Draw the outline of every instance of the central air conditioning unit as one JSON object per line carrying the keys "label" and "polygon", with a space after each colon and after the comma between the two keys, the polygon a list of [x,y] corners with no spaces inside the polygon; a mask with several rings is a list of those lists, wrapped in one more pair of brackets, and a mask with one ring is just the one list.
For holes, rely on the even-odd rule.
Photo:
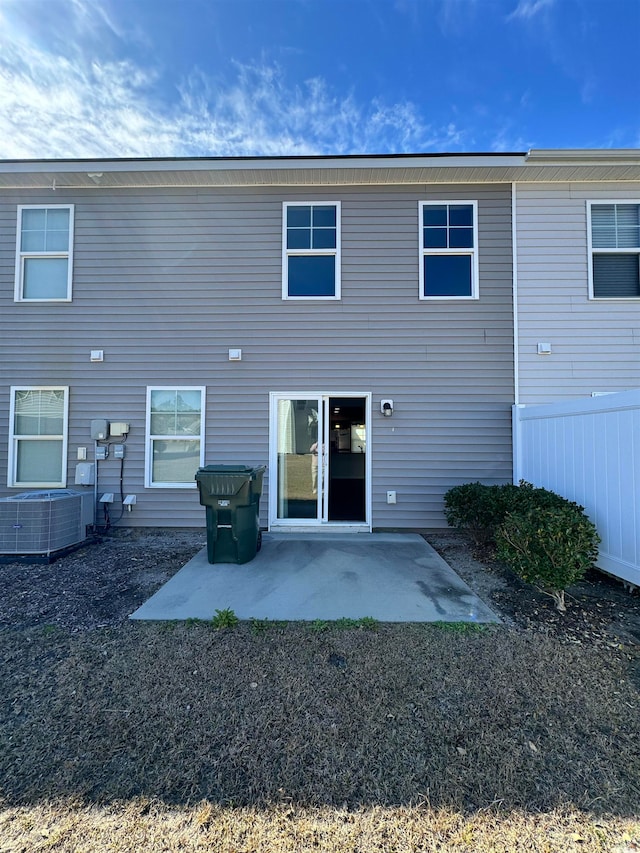
{"label": "central air conditioning unit", "polygon": [[87,526],[94,524],[94,493],[76,491],[69,489],[50,490],[27,492],[0,499],[0,555],[50,555],[55,552],[82,542],[87,538]]}

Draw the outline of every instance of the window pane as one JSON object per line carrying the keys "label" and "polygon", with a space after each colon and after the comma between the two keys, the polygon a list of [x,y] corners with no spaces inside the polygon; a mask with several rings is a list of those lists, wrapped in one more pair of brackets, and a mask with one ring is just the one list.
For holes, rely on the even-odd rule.
{"label": "window pane", "polygon": [[307,249],[311,248],[311,229],[307,229],[299,228],[295,229],[289,228],[287,232],[287,249]]}
{"label": "window pane", "polygon": [[473,207],[470,205],[451,205],[449,208],[449,224],[454,227],[459,226],[473,226]]}
{"label": "window pane", "polygon": [[62,461],[62,452],[63,442],[56,440],[28,440],[24,439],[17,442],[17,480],[18,484],[45,483],[56,485],[63,482]]}
{"label": "window pane", "polygon": [[449,232],[449,248],[473,248],[473,228],[451,228]]}
{"label": "window pane", "polygon": [[45,250],[52,252],[67,252],[69,247],[69,238],[67,230],[47,230],[45,240]]}
{"label": "window pane", "polygon": [[68,234],[69,226],[69,209],[46,209],[46,225],[47,231],[53,230],[64,231]]}
{"label": "window pane", "polygon": [[313,230],[313,249],[329,249],[336,248],[336,233],[335,229],[325,228]]}
{"label": "window pane", "polygon": [[447,226],[447,205],[430,205],[423,208],[423,226]]}
{"label": "window pane", "polygon": [[177,412],[195,412],[199,413],[201,410],[201,392],[197,390],[178,390],[176,394],[176,408]]}
{"label": "window pane", "polygon": [[327,256],[293,256],[288,258],[288,296],[303,296],[312,297],[335,296],[335,258],[332,254]]}
{"label": "window pane", "polygon": [[22,212],[22,230],[39,230],[44,231],[46,224],[46,211],[43,207],[36,209],[24,209]]}
{"label": "window pane", "polygon": [[640,247],[640,228],[636,227],[622,227],[618,229],[618,239],[616,248],[636,248]]}
{"label": "window pane", "polygon": [[594,297],[599,298],[635,298],[640,297],[640,272],[639,268],[640,256],[636,255],[593,254],[593,279]]}
{"label": "window pane", "polygon": [[592,205],[591,210],[591,219],[593,227],[615,227],[615,205]]}
{"label": "window pane", "polygon": [[311,227],[311,206],[289,206],[287,209],[287,227]]}
{"label": "window pane", "polygon": [[156,440],[152,442],[152,483],[187,483],[191,484],[195,482],[195,475],[200,465],[200,440],[181,440]]}
{"label": "window pane", "polygon": [[23,299],[66,299],[68,288],[68,260],[64,258],[24,258]]}
{"label": "window pane", "polygon": [[423,228],[424,236],[424,248],[447,248],[447,228]]}
{"label": "window pane", "polygon": [[175,412],[176,408],[176,401],[177,391],[168,389],[170,390],[157,390],[151,391],[151,396],[150,400],[151,412]]}
{"label": "window pane", "polygon": [[336,227],[336,210],[335,206],[332,205],[328,206],[313,206],[313,227]]}
{"label": "window pane", "polygon": [[175,435],[175,422],[176,418],[174,413],[168,414],[159,414],[151,414],[150,421],[150,434],[154,436],[167,435]]}
{"label": "window pane", "polygon": [[40,252],[45,250],[45,230],[36,230],[32,231],[23,229],[21,240],[21,252]]}
{"label": "window pane", "polygon": [[592,229],[592,246],[595,248],[616,248],[616,232],[615,227],[594,227]]}
{"label": "window pane", "polygon": [[425,255],[424,260],[424,296],[443,296],[468,297],[472,296],[472,287],[471,268],[472,258],[468,255]]}
{"label": "window pane", "polygon": [[15,435],[62,435],[64,428],[64,392],[60,390],[41,391],[37,390],[16,391],[15,404],[15,418],[14,431]]}

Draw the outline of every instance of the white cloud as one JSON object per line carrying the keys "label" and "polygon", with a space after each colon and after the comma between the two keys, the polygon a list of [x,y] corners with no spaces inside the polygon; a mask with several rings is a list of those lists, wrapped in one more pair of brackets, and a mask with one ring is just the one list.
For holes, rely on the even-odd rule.
{"label": "white cloud", "polygon": [[46,40],[15,13],[19,7],[10,0],[0,0],[0,156],[7,159],[148,156],[224,156],[427,151],[460,148],[465,134],[450,122],[437,127],[423,120],[417,107],[409,101],[388,104],[379,99],[365,104],[358,103],[353,93],[337,95],[320,76],[292,86],[279,66],[272,64],[234,64],[229,77],[215,79],[196,69],[169,94],[160,85],[162,68],[146,68],[130,59],[117,59],[124,35],[102,5],[88,0],[70,0],[66,29],[76,35],[72,40],[63,40],[50,31]]}
{"label": "white cloud", "polygon": [[516,19],[522,19],[527,20],[532,18],[545,9],[547,9],[554,5],[555,0],[519,0],[518,5],[514,11],[508,16],[507,20]]}

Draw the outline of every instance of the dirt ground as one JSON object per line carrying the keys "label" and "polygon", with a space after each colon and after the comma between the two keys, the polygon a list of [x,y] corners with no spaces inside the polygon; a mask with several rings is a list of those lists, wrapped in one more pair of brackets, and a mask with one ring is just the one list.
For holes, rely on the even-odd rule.
{"label": "dirt ground", "polygon": [[0,852],[41,850],[76,851],[112,850],[343,851],[593,851],[629,853],[640,846],[640,596],[596,571],[569,592],[567,614],[557,614],[550,598],[518,580],[486,553],[474,553],[462,535],[448,531],[426,536],[447,561],[504,620],[501,626],[394,625],[362,626],[292,623],[243,623],[234,629],[216,630],[208,623],[131,623],[127,617],[206,543],[204,531],[127,531],[85,547],[49,565],[0,564]]}

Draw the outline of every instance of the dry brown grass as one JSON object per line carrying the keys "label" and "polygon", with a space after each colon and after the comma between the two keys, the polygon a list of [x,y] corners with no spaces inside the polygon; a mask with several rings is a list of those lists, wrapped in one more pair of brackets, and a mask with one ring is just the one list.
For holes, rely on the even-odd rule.
{"label": "dry brown grass", "polygon": [[[203,545],[203,532],[131,536],[104,542],[44,567],[0,566],[0,853],[123,851],[214,851],[222,853],[326,851],[330,853],[436,851],[443,853],[516,853],[520,851],[630,853],[640,848],[640,718],[636,600],[595,580],[575,592],[569,619],[561,621],[542,597],[507,576],[487,575],[477,563],[471,577],[511,619],[508,625],[478,631],[430,625],[379,626],[379,630],[302,625],[244,625],[222,632],[202,623],[156,624],[127,622],[127,615]],[[459,570],[474,568],[465,544],[455,536],[446,555]]]}
{"label": "dry brown grass", "polygon": [[593,853],[631,853],[639,848],[633,846],[638,825],[618,817],[597,821],[579,812],[557,811],[535,815],[519,811],[503,814],[490,811],[471,816],[426,806],[385,808],[376,806],[354,810],[278,806],[266,809],[224,807],[207,801],[187,807],[171,807],[141,798],[104,807],[89,806],[71,801],[7,810],[0,817],[0,850],[4,853],[58,851],[62,853],[86,853],[90,851],[117,851],[123,853],[143,851],[241,853],[301,853],[305,851],[328,851],[335,853],[418,853],[425,850],[441,853]]}
{"label": "dry brown grass", "polygon": [[203,623],[158,625],[139,623],[85,633],[43,628],[0,632],[4,688],[0,701],[1,851],[127,851],[132,850],[301,851],[591,851],[632,850],[631,839],[639,836],[640,770],[638,696],[618,660],[586,648],[500,627],[470,632],[435,626],[382,626],[376,631],[290,625],[217,631]]}

